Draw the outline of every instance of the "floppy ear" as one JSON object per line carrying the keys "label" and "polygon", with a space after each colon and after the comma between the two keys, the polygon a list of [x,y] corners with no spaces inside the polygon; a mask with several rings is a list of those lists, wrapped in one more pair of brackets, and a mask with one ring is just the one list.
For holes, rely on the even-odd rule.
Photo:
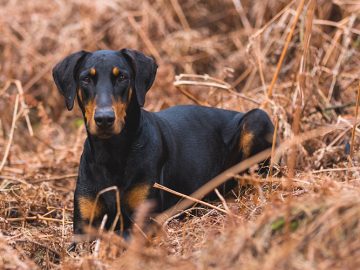
{"label": "floppy ear", "polygon": [[152,85],[154,81],[156,75],[157,67],[158,67],[154,59],[145,55],[139,51],[127,49],[122,49],[120,52],[124,55],[131,65],[134,73],[134,78],[135,90],[139,106],[143,106],[145,102],[145,95]]}
{"label": "floppy ear", "polygon": [[79,51],[68,56],[64,59],[58,63],[56,65],[52,70],[53,78],[58,89],[65,99],[66,105],[68,110],[72,110],[76,93],[77,88],[77,84],[75,76],[76,76],[76,70],[80,61],[88,53],[85,51]]}

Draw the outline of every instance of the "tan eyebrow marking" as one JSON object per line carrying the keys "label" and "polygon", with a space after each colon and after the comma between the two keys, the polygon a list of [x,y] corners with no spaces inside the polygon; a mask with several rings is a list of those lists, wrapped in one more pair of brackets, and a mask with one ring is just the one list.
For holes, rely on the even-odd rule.
{"label": "tan eyebrow marking", "polygon": [[112,70],[112,72],[114,76],[118,76],[120,72],[119,68],[118,67],[114,67]]}
{"label": "tan eyebrow marking", "polygon": [[90,69],[90,74],[91,76],[95,76],[96,74],[96,69],[94,67]]}

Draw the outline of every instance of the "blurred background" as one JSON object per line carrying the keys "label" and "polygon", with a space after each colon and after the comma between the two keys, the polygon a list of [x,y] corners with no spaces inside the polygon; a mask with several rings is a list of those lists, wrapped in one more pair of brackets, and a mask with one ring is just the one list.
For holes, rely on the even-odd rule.
{"label": "blurred background", "polygon": [[[59,259],[71,237],[72,197],[79,159],[85,135],[81,113],[76,105],[71,113],[66,110],[64,101],[53,83],[51,71],[55,64],[70,53],[80,50],[92,51],[102,49],[119,50],[123,48],[137,49],[155,58],[159,66],[156,80],[147,97],[145,109],[156,111],[178,104],[197,104],[243,111],[258,107],[265,109],[274,121],[279,121],[278,133],[282,141],[290,138],[294,133],[341,125],[338,129],[320,137],[311,139],[294,150],[295,176],[300,177],[306,172],[348,165],[349,143],[355,116],[355,108],[360,71],[360,2],[355,0],[260,0],[146,0],[142,1],[126,0],[89,1],[79,0],[0,0],[0,162],[0,227],[5,235],[13,239],[12,246],[22,248],[39,266],[50,268],[59,263]],[[31,223],[25,217],[43,215],[55,219],[53,227],[41,220]],[[334,177],[338,179],[353,179],[360,176],[338,173]],[[293,129],[295,115],[300,115],[296,122],[298,132]],[[355,168],[359,158],[357,151],[352,164]],[[359,143],[359,128],[355,133],[355,142]],[[278,167],[286,176],[288,167]],[[33,234],[24,238],[24,228]],[[248,204],[249,214],[257,206]],[[50,237],[40,238],[39,230]],[[281,55],[285,46],[288,48],[282,60]],[[10,192],[16,186],[16,196]],[[7,219],[9,223],[2,222],[1,218]],[[176,252],[184,251],[178,246]]]}
{"label": "blurred background", "polygon": [[[10,80],[20,80],[25,93],[26,103],[31,107],[37,107],[41,103],[52,118],[57,120],[64,111],[64,103],[56,91],[51,76],[51,70],[54,64],[70,53],[82,49],[91,51],[101,49],[117,50],[126,47],[140,50],[154,57],[160,65],[156,83],[147,102],[148,108],[154,110],[189,101],[180,99],[181,94],[172,86],[176,76],[181,73],[200,74],[207,74],[226,81],[238,92],[254,95],[254,90],[266,86],[270,83],[282,50],[287,32],[296,8],[296,4],[286,9],[278,19],[259,34],[255,33],[291,2],[270,0],[256,2],[243,0],[179,1],[175,0],[131,1],[124,0],[92,1],[71,0],[45,1],[32,1],[1,0],[0,26],[2,34],[0,38],[0,82],[3,86]],[[332,73],[337,72],[336,87],[330,102],[338,101],[340,92],[345,95],[344,91],[352,87],[351,76],[345,76],[351,72],[355,78],[358,74],[359,30],[358,14],[359,6],[355,1],[332,1],[318,0],[310,48],[310,59],[311,67],[318,65],[319,84],[326,96],[331,84]],[[289,82],[299,64],[299,59],[302,52],[302,38],[305,20],[301,18],[281,71],[279,86],[284,81]],[[198,90],[196,94],[208,99],[209,91]],[[261,63],[263,80],[258,72]]]}

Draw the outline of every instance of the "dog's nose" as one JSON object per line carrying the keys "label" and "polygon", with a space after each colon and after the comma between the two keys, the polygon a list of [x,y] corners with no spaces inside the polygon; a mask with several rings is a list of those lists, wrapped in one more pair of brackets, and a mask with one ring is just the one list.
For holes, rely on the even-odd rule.
{"label": "dog's nose", "polygon": [[99,108],[101,109],[96,109],[95,113],[94,118],[96,125],[100,128],[108,128],[112,126],[113,125],[115,120],[115,116],[114,112],[112,108]]}

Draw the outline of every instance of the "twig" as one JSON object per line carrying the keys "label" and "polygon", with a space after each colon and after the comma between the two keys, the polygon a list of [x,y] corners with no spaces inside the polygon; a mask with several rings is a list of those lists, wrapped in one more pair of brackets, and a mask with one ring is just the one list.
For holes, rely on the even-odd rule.
{"label": "twig", "polygon": [[8,180],[10,181],[14,181],[27,185],[28,183],[23,179],[21,179],[14,177],[6,175],[0,175],[0,179]]}
{"label": "twig", "polygon": [[[202,211],[207,210],[206,208],[196,207],[191,207],[193,208],[186,209],[170,217],[165,221],[164,222],[162,225],[163,228],[165,228],[171,220],[175,219],[184,214],[188,214],[192,212],[193,211],[201,210]],[[210,210],[213,211],[215,210]]]}
{"label": "twig", "polygon": [[13,138],[16,122],[17,115],[19,102],[19,94],[16,95],[14,110],[13,113],[12,123],[10,132],[8,142],[5,149],[4,155],[2,161],[0,165],[0,172],[1,172],[5,164],[10,151],[11,146]]}
{"label": "twig", "polygon": [[260,40],[257,40],[257,44],[255,48],[256,60],[257,60],[258,68],[259,73],[261,82],[263,87],[264,94],[266,94],[266,84],[263,70],[262,65],[261,52],[260,48],[261,44]]}
{"label": "twig", "polygon": [[221,195],[217,188],[215,188],[215,192],[218,197],[222,203],[224,207],[224,208],[228,213],[232,214],[232,213],[229,208],[224,197]]}
{"label": "twig", "polygon": [[[344,30],[345,28],[343,21],[337,22],[326,20],[319,19],[315,19],[314,22],[315,25],[322,25],[331,26]],[[360,35],[360,30],[358,30],[354,28],[349,28],[349,30],[353,33],[357,35]],[[348,19],[347,17],[346,19]]]}
{"label": "twig", "polygon": [[[356,105],[356,102],[349,102],[345,104],[341,104],[329,106],[324,108],[320,108],[322,112],[324,112],[332,110],[342,109],[354,106]],[[316,110],[309,112],[309,115],[312,115],[319,112],[319,110]]]}
{"label": "twig", "polygon": [[150,52],[155,58],[158,63],[162,62],[161,61],[161,57],[158,51],[153,44],[147,35],[137,23],[132,15],[128,15],[128,20],[131,25],[141,38],[147,47]]}
{"label": "twig", "polygon": [[[64,245],[65,231],[65,207],[63,207],[62,210],[62,232],[61,241],[61,245],[64,249]],[[43,216],[45,216],[51,213],[56,211],[56,209],[54,209],[50,211]]]}
{"label": "twig", "polygon": [[55,63],[54,64],[54,60],[52,60],[52,61],[48,63],[36,74],[24,85],[24,91],[26,92],[41,79],[47,74],[50,72]]}
{"label": "twig", "polygon": [[213,209],[214,209],[225,214],[232,214],[225,210],[213,205],[208,203],[192,197],[181,193],[161,185],[157,183],[154,183],[153,187],[158,189],[163,190],[170,193],[180,197],[185,198],[193,202],[201,204]]}
{"label": "twig", "polygon": [[355,115],[355,119],[352,131],[351,141],[350,150],[350,157],[352,158],[353,156],[355,140],[355,133],[357,125],[357,121],[359,109],[360,97],[360,83],[359,81],[359,86],[357,95],[356,106]]}
{"label": "twig", "polygon": [[[288,175],[289,179],[290,179],[294,178],[295,174],[295,170],[296,160],[298,155],[296,154],[297,150],[296,145],[293,145],[290,151],[288,158],[288,171],[289,171]],[[293,115],[293,123],[292,127],[293,133],[295,136],[298,135],[300,127],[301,109],[297,104]],[[290,182],[288,186],[291,187],[291,183]]]}
{"label": "twig", "polygon": [[232,84],[232,88],[235,89],[236,87],[237,86],[244,80],[248,77],[251,72],[252,72],[253,68],[251,65],[250,67],[249,67],[241,74],[240,75]]}
{"label": "twig", "polygon": [[170,0],[171,3],[183,27],[186,31],[190,31],[191,30],[190,26],[182,9],[178,1],[179,0]]}
{"label": "twig", "polygon": [[[9,218],[5,219],[6,221],[11,222],[28,221],[40,220],[45,221],[55,222],[59,223],[63,223],[63,220],[61,219],[57,219],[45,217],[40,215],[35,215],[37,216],[20,217],[16,218]],[[67,222],[67,224],[72,224],[72,222]]]}
{"label": "twig", "polygon": [[345,130],[340,133],[331,143],[327,145],[327,147],[331,147],[335,145],[350,129],[351,131],[351,127],[346,127]]}
{"label": "twig", "polygon": [[231,88],[231,85],[228,83],[220,79],[215,78],[206,74],[202,75],[196,74],[180,73],[182,74],[176,76],[175,79],[178,80],[182,80],[183,78],[200,79],[206,81],[212,81],[223,85],[229,88]]}
{"label": "twig", "polygon": [[28,130],[31,137],[34,135],[32,127],[28,113],[29,111],[27,106],[24,100],[24,91],[21,83],[19,80],[15,80],[13,81],[16,86],[18,91],[20,95],[20,103],[22,108],[24,112],[23,114],[25,118]]}
{"label": "twig", "polygon": [[185,96],[192,101],[199,105],[204,106],[211,106],[206,102],[204,102],[198,99],[190,93],[184,89],[183,89],[179,87],[176,88]]}
{"label": "twig", "polygon": [[30,136],[34,136],[33,131],[28,113],[29,111],[27,106],[24,100],[24,91],[22,85],[22,83],[18,80],[8,80],[5,85],[0,91],[0,97],[2,93],[9,89],[9,87],[13,84],[15,84],[17,90],[20,96],[20,104],[22,109],[21,109],[18,117],[20,117],[21,113],[24,115],[27,125]]}
{"label": "twig", "polygon": [[[273,169],[275,161],[274,159],[275,157],[275,150],[277,142],[277,134],[278,124],[279,120],[277,116],[275,120],[275,124],[274,131],[272,140],[271,157],[269,172],[269,177],[273,178],[272,177],[273,173]],[[271,184],[271,188],[272,190],[272,186]]]}
{"label": "twig", "polygon": [[[278,13],[268,22],[260,29],[255,33],[251,36],[250,37],[250,41],[256,38],[264,32],[270,25],[284,14],[296,0],[293,0],[287,5]],[[252,42],[248,43],[251,44],[251,43]]]}
{"label": "twig", "polygon": [[30,243],[34,244],[40,247],[52,252],[53,254],[59,258],[61,257],[59,253],[55,250],[50,247],[49,246],[49,245],[42,244],[33,240],[29,239],[18,239],[14,241],[17,242],[23,242],[27,244]]}
{"label": "twig", "polygon": [[352,15],[351,15],[347,26],[344,31],[344,35],[342,47],[340,56],[336,62],[335,66],[333,69],[333,76],[331,84],[328,95],[328,101],[330,101],[333,95],[334,88],[336,84],[338,75],[340,72],[340,70],[343,60],[348,52],[348,48],[351,41],[351,35],[350,30],[355,22],[356,18],[357,18],[355,14],[354,14]]}
{"label": "twig", "polygon": [[[331,56],[333,55],[334,49],[338,47],[338,42],[339,40],[342,35],[343,31],[342,29],[338,29],[335,34],[334,36],[331,40],[331,47],[326,51],[325,56],[324,56],[322,61],[322,65],[326,66]],[[340,23],[349,21],[348,20],[348,18],[344,18]],[[329,72],[332,74],[333,74],[333,71]]]}
{"label": "twig", "polygon": [[[242,185],[249,184],[254,185],[270,183],[280,183],[278,184],[284,183],[287,181],[289,181],[285,178],[271,177],[271,179],[267,178],[267,179],[260,178],[256,178],[252,176],[246,175],[240,175],[242,176],[240,176],[238,175],[233,177],[238,180],[241,184]],[[310,182],[305,181],[294,178],[293,181],[297,183],[306,184],[310,184]]]}
{"label": "twig", "polygon": [[4,94],[2,93],[6,93],[5,92],[9,87],[11,85],[12,81],[6,81],[4,87],[0,89],[0,97]]}
{"label": "twig", "polygon": [[[98,235],[100,235],[101,236],[104,230],[106,222],[108,218],[108,216],[109,215],[105,214],[102,220],[99,230]],[[95,244],[94,251],[94,257],[97,258],[98,258],[99,254],[101,240],[99,239],[101,238],[97,239]]]}
{"label": "twig", "polygon": [[233,0],[233,5],[234,3],[235,8],[239,15],[242,23],[244,27],[247,31],[249,31],[253,28],[252,27],[247,17],[246,18],[246,14],[240,0]]}
{"label": "twig", "polygon": [[62,180],[70,178],[74,178],[78,176],[77,172],[76,174],[69,174],[61,176],[54,176],[46,178],[38,179],[34,181],[31,182],[34,183],[34,184],[43,182],[52,181]]}
{"label": "twig", "polygon": [[131,250],[131,252],[139,252],[145,244],[146,244],[144,240],[149,244],[151,240],[149,238],[143,230],[145,226],[148,215],[150,213],[153,206],[151,202],[147,201],[142,203],[141,203],[139,207],[136,209],[134,220],[133,219],[132,238],[129,246],[129,250]]}
{"label": "twig", "polygon": [[327,172],[338,172],[345,171],[349,170],[354,171],[360,170],[360,167],[348,167],[346,168],[333,168],[317,170],[310,172],[314,174],[315,174]]}
{"label": "twig", "polygon": [[229,86],[213,82],[201,82],[197,81],[183,80],[178,80],[174,82],[174,86],[187,85],[205,86],[210,87],[214,87],[226,90],[230,89],[229,88]]}
{"label": "twig", "polygon": [[301,0],[301,1],[296,12],[296,15],[289,33],[288,33],[284,47],[277,65],[276,70],[268,90],[268,98],[271,98],[273,93],[273,87],[274,87],[281,69],[283,61],[284,61],[290,42],[292,39],[297,23],[304,5],[305,1],[306,0]]}
{"label": "twig", "polygon": [[116,199],[116,204],[117,210],[116,215],[110,229],[111,231],[115,231],[114,230],[119,219],[120,219],[120,229],[121,235],[123,232],[123,227],[124,225],[123,218],[120,206],[120,193],[118,187],[114,186],[113,186],[106,188],[97,193],[93,206],[89,222],[90,227],[91,226],[93,222],[95,214],[96,207],[98,203],[98,201],[101,195],[107,192],[111,191],[115,191]]}
{"label": "twig", "polygon": [[[212,77],[206,74],[205,75],[189,74],[181,74],[175,77],[175,79],[174,86],[178,87],[183,85],[202,86],[209,87],[213,87],[228,91],[228,92],[248,101],[250,101],[260,106],[260,102],[256,100],[246,96],[233,90],[233,87],[229,84],[221,80]],[[191,97],[187,96],[188,98],[192,99]],[[204,81],[199,81],[199,79],[203,80]]]}

